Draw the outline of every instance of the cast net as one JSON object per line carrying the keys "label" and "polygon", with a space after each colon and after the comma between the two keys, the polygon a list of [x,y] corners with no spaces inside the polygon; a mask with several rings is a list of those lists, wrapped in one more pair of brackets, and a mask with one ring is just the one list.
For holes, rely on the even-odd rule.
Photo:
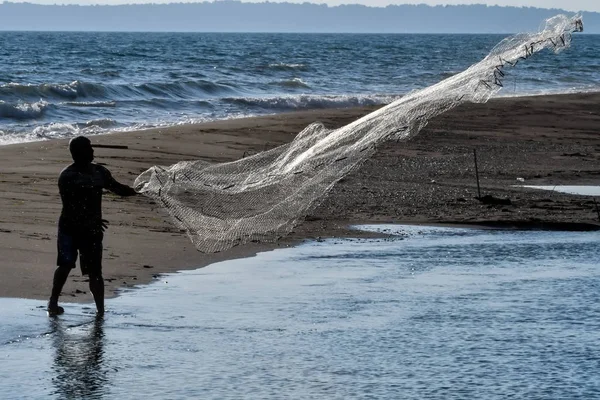
{"label": "cast net", "polygon": [[300,132],[291,143],[233,162],[213,164],[203,161],[183,161],[168,167],[154,166],[140,175],[134,183],[136,190],[155,200],[167,210],[176,226],[186,231],[196,248],[203,252],[218,252],[249,241],[265,242],[274,241],[285,235],[318,204],[339,180],[358,167],[374,154],[379,144],[389,140],[404,140],[417,134],[433,118],[465,102],[483,103],[501,89],[507,67],[513,67],[545,48],[558,53],[570,45],[571,33],[584,30],[581,17],[558,15],[546,21],[544,29],[536,33],[520,34],[504,39],[481,61],[462,72],[427,88],[410,93],[388,105],[339,129],[326,129],[321,123],[313,123]]}

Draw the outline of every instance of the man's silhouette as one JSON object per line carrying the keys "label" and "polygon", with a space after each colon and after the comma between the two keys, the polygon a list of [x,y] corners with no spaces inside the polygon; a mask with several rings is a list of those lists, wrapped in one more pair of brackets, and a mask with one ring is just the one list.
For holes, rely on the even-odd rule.
{"label": "man's silhouette", "polygon": [[131,196],[136,194],[133,188],[116,181],[105,167],[93,163],[94,153],[90,140],[82,135],[70,140],[69,147],[74,163],[70,165],[61,172],[58,183],[60,193],[63,206],[58,225],[58,246],[57,268],[54,274],[52,291],[47,310],[50,316],[64,313],[64,309],[58,305],[58,299],[71,269],[76,268],[76,261],[79,253],[82,275],[89,275],[89,286],[95,301],[98,315],[104,314],[104,284],[102,274],[102,247],[103,233],[107,226],[107,221],[102,219],[101,203],[102,191],[106,189],[118,195],[125,196]]}

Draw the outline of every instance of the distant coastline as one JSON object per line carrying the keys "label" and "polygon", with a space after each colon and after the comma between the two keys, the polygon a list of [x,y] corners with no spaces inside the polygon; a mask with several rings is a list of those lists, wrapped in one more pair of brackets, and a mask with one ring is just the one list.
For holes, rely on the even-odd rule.
{"label": "distant coastline", "polygon": [[[0,4],[0,31],[67,31],[206,32],[266,32],[341,33],[498,33],[505,34],[531,30],[556,14],[575,14],[564,10],[527,7],[509,7],[478,5],[439,6],[417,5],[398,5],[383,7],[373,7],[358,5],[329,6],[309,3],[246,3],[230,1],[187,3],[114,5],[46,5],[4,2]],[[587,33],[600,34],[600,12],[583,12]]]}

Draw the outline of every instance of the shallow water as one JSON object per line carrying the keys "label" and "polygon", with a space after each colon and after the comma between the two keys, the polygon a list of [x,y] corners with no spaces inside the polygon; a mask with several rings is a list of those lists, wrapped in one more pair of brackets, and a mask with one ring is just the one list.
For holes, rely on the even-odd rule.
{"label": "shallow water", "polygon": [[228,261],[197,270],[164,276],[154,284],[127,292],[108,302],[109,314],[98,323],[86,305],[66,305],[66,315],[49,321],[38,300],[0,299],[0,398],[172,399],[197,398],[239,399],[326,398],[454,399],[479,398],[591,399],[600,397],[600,309],[599,232],[574,233],[381,226],[368,228],[398,234],[395,238],[376,240],[332,240],[264,253],[249,259]]}
{"label": "shallow water", "polygon": [[572,185],[542,185],[538,186],[532,185],[525,185],[521,187],[523,187],[542,190],[546,190],[569,194],[588,196],[600,196],[600,186],[594,186]]}

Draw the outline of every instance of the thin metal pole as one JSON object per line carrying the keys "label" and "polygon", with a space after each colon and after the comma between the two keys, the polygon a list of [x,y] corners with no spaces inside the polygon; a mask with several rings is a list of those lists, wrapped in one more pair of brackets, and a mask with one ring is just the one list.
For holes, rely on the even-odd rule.
{"label": "thin metal pole", "polygon": [[478,195],[478,199],[481,199],[480,185],[479,178],[477,160],[476,149],[473,149],[474,158],[475,168],[477,183]]}

